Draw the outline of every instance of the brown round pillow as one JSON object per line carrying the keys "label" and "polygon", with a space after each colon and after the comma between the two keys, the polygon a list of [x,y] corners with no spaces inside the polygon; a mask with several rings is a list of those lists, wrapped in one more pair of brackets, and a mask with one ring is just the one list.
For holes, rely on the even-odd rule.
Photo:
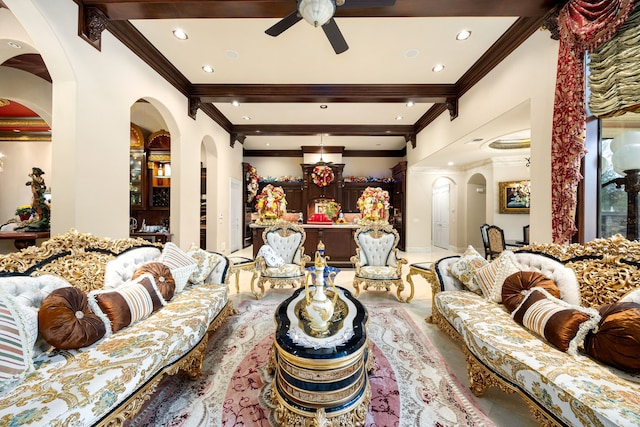
{"label": "brown round pillow", "polygon": [[44,299],[38,313],[38,327],[40,333],[47,343],[59,349],[75,349],[88,346],[96,342],[105,335],[106,329],[103,321],[90,310],[86,294],[76,287],[64,287],[53,291]]}
{"label": "brown round pillow", "polygon": [[544,289],[550,294],[556,298],[560,298],[560,291],[554,281],[541,273],[530,271],[519,271],[507,277],[503,283],[502,292],[502,300],[505,307],[510,313],[514,310],[521,304],[525,297],[524,291],[528,290],[534,287],[540,287]]}
{"label": "brown round pillow", "polygon": [[170,301],[174,295],[175,291],[175,281],[169,267],[162,263],[158,262],[150,262],[140,266],[132,276],[132,280],[137,278],[141,275],[146,273],[150,274],[154,277],[158,290],[166,302]]}
{"label": "brown round pillow", "polygon": [[584,343],[585,352],[595,359],[603,363],[631,373],[640,372],[640,304],[632,302],[620,302],[601,306],[599,310],[601,319],[595,332],[590,332],[586,337]]}

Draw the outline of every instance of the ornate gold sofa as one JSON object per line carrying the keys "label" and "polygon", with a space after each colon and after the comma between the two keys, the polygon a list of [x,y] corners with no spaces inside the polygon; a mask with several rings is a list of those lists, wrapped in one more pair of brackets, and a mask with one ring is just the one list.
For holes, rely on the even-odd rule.
{"label": "ornate gold sofa", "polygon": [[[434,263],[427,278],[431,283],[433,295],[432,316],[426,319],[436,324],[446,333],[461,344],[466,358],[470,388],[476,396],[481,396],[489,387],[497,387],[503,391],[520,395],[528,405],[534,417],[544,426],[568,425],[602,426],[625,425],[640,425],[640,374],[626,372],[596,361],[581,349],[574,355],[562,351],[515,322],[505,307],[468,290],[451,273],[449,268],[459,257],[455,256],[442,259]],[[597,239],[584,245],[573,244],[565,246],[533,244],[513,253],[523,270],[538,271],[556,280],[564,265],[574,272],[579,294],[573,303],[597,309],[603,305],[618,301],[625,295],[640,287],[640,243],[629,241],[618,235],[607,239]]]}
{"label": "ornate gold sofa", "polygon": [[[77,349],[64,349],[49,348],[34,356],[34,371],[25,376],[17,385],[3,390],[0,394],[0,425],[103,426],[119,426],[138,411],[164,377],[182,372],[193,380],[200,374],[209,336],[236,311],[227,297],[229,260],[217,253],[217,264],[202,284],[187,283],[186,287],[167,301],[165,305],[146,318],[105,336],[93,344]],[[29,247],[19,252],[0,256],[0,279],[7,289],[22,277],[35,280],[58,276],[85,292],[102,288],[110,261],[126,269],[133,269],[129,262],[119,262],[135,250],[144,252],[148,247],[150,255],[144,255],[139,261],[147,262],[163,252],[161,244],[152,244],[142,239],[107,239],[73,231],[54,237],[37,247]],[[23,292],[18,298],[34,298],[33,293]]]}

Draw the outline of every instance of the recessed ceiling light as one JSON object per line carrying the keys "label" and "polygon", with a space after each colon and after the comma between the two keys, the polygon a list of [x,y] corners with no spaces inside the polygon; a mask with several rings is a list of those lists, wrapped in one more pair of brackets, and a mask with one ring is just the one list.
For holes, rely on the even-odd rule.
{"label": "recessed ceiling light", "polygon": [[240,56],[238,52],[233,50],[227,50],[225,53],[226,56],[231,59],[239,59]]}
{"label": "recessed ceiling light", "polygon": [[247,116],[242,116],[242,119],[247,121],[251,120],[251,117]]}
{"label": "recessed ceiling light", "polygon": [[8,44],[10,46],[16,49],[21,49],[22,47],[23,46],[18,43],[13,41],[9,41]]}
{"label": "recessed ceiling light", "polygon": [[271,145],[268,141],[265,145],[267,146],[267,147]]}
{"label": "recessed ceiling light", "polygon": [[396,116],[395,119],[397,121],[399,121],[403,119],[403,116]]}
{"label": "recessed ceiling light", "polygon": [[454,164],[454,162],[450,161],[446,164],[449,166],[453,166]]}
{"label": "recessed ceiling light", "polygon": [[445,66],[441,64],[436,64],[432,69],[432,71],[437,73],[438,72],[442,72],[440,71],[444,70]]}
{"label": "recessed ceiling light", "polygon": [[321,110],[322,109],[326,109],[329,107],[325,104],[323,104],[319,106]]}
{"label": "recessed ceiling light", "polygon": [[187,34],[184,30],[180,29],[175,29],[174,31],[173,29],[173,33],[176,38],[180,40],[186,40],[188,39],[188,35]]}
{"label": "recessed ceiling light", "polygon": [[210,65],[204,65],[203,67],[202,65],[202,70],[207,73],[213,73],[214,70],[213,69]]}
{"label": "recessed ceiling light", "polygon": [[405,52],[405,57],[408,58],[413,58],[419,55],[420,50],[413,48],[415,49],[410,49]]}
{"label": "recessed ceiling light", "polygon": [[233,100],[232,103],[232,104],[234,107],[238,107],[240,105],[238,101],[237,100]]}
{"label": "recessed ceiling light", "polygon": [[456,40],[463,41],[463,40],[467,40],[471,35],[471,31],[469,30],[461,30],[456,36]]}
{"label": "recessed ceiling light", "polygon": [[406,104],[407,107],[413,107],[415,105],[413,101],[408,101]]}

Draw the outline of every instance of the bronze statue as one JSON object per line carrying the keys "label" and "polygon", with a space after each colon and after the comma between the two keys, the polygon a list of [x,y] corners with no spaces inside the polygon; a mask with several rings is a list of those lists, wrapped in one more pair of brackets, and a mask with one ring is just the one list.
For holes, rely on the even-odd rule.
{"label": "bronze statue", "polygon": [[37,167],[33,167],[32,172],[28,175],[32,179],[24,185],[31,186],[32,194],[32,207],[35,213],[35,221],[29,223],[26,227],[21,227],[29,231],[48,231],[50,227],[50,209],[45,199],[44,194],[46,190],[46,186],[43,177],[44,171]]}

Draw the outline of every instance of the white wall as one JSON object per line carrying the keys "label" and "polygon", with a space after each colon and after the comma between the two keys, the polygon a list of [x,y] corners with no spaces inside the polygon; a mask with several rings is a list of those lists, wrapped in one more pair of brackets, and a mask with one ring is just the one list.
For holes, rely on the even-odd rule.
{"label": "white wall", "polygon": [[[424,197],[424,189],[431,188],[435,171],[419,167],[420,161],[518,106],[530,102],[532,136],[530,177],[532,182],[531,239],[540,242],[551,242],[551,201],[549,195],[551,182],[550,147],[558,43],[551,39],[548,31],[539,31],[532,36],[459,100],[459,117],[450,122],[448,112],[444,113],[418,135],[416,149],[408,148],[408,156],[407,239],[407,247],[413,249],[422,248],[431,241],[431,197]],[[513,176],[497,173],[500,178],[494,177],[492,167],[482,166],[483,174],[487,179],[487,222],[497,222],[497,182],[522,176],[521,170]],[[452,243],[459,248],[465,248],[467,241],[467,233],[461,233],[452,238]],[[515,236],[517,218],[503,218],[510,224],[508,236]],[[445,171],[442,175],[466,173],[459,170]],[[466,208],[462,205],[457,215],[466,215]],[[464,202],[465,198],[456,196],[456,200]]]}
{"label": "white wall", "polygon": [[[102,236],[123,237],[128,235],[129,202],[128,197],[128,161],[130,108],[137,99],[146,98],[160,112],[172,136],[172,152],[171,227],[175,242],[184,248],[199,240],[200,166],[201,143],[206,135],[213,140],[217,149],[217,182],[228,182],[229,177],[241,178],[242,147],[238,144],[234,149],[230,148],[228,134],[200,112],[195,121],[187,116],[187,99],[106,31],[102,34],[102,51],[97,50],[77,36],[78,9],[76,3],[45,0],[6,0],[7,5],[24,27],[42,56],[53,79],[52,96],[52,168],[48,183],[53,188],[52,233],[62,233],[72,228]],[[228,211],[228,185],[220,185],[208,197],[215,197],[218,210]],[[228,226],[225,216],[222,224],[217,224],[219,242],[228,240]]]}

